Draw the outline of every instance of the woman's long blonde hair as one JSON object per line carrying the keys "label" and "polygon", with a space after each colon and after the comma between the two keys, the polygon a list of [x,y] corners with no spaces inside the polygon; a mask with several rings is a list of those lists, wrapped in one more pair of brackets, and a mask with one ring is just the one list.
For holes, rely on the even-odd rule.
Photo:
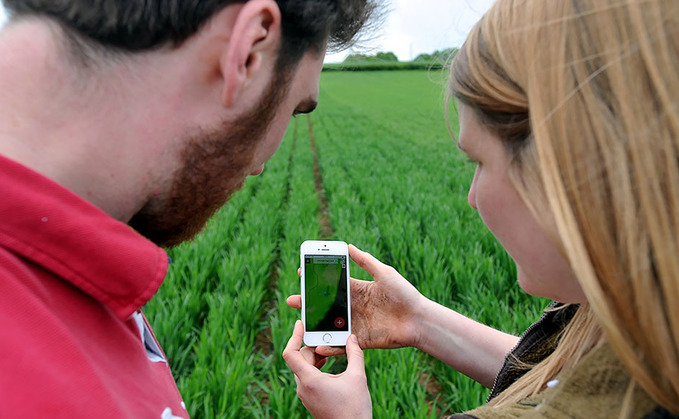
{"label": "woman's long blonde hair", "polygon": [[540,390],[548,379],[579,361],[602,337],[611,344],[635,381],[656,401],[674,413],[679,413],[679,0],[499,0],[476,26],[451,65],[450,93],[478,111],[482,121],[504,141],[513,159],[512,179],[523,198],[568,259],[590,302],[582,306],[560,340],[556,352],[497,399],[497,405],[516,401]]}

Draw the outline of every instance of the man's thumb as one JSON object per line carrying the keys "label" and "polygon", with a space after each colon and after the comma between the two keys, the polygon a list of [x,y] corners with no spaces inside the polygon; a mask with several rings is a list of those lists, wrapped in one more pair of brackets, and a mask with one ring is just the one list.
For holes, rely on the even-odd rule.
{"label": "man's thumb", "polygon": [[348,365],[347,368],[352,370],[357,369],[363,371],[364,369],[364,356],[363,352],[358,343],[356,335],[351,335],[347,341],[346,349]]}

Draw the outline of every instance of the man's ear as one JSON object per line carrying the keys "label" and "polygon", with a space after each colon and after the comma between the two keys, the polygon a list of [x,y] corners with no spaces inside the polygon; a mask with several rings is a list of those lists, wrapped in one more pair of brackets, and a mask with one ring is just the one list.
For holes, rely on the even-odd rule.
{"label": "man's ear", "polygon": [[[221,73],[223,78],[223,89],[221,95],[223,106],[232,107],[238,96],[253,80],[260,70],[268,68],[273,68],[276,61],[281,38],[281,12],[275,0],[251,0],[244,3],[237,13],[235,20],[231,19],[233,25],[227,49],[220,60]],[[271,65],[263,65],[267,60],[271,61]]]}

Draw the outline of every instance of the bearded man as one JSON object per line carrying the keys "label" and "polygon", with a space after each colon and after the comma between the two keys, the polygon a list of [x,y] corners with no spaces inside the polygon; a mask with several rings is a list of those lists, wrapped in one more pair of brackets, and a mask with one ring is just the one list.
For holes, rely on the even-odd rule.
{"label": "bearded man", "polygon": [[250,175],[258,175],[279,146],[291,115],[311,112],[317,105],[319,77],[326,48],[349,46],[375,7],[369,0],[58,0],[3,0],[10,19],[0,33],[0,289],[0,324],[4,325],[0,346],[0,412],[3,417],[184,417],[188,416],[164,357],[140,309],[153,296],[165,277],[168,261],[164,249],[192,238]]}

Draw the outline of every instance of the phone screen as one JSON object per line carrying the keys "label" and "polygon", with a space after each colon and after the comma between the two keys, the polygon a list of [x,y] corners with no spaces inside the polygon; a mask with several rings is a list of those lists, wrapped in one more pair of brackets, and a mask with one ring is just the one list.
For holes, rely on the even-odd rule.
{"label": "phone screen", "polygon": [[348,258],[344,255],[329,255],[305,255],[305,289],[306,325],[307,331],[348,331],[347,271],[346,264]]}

